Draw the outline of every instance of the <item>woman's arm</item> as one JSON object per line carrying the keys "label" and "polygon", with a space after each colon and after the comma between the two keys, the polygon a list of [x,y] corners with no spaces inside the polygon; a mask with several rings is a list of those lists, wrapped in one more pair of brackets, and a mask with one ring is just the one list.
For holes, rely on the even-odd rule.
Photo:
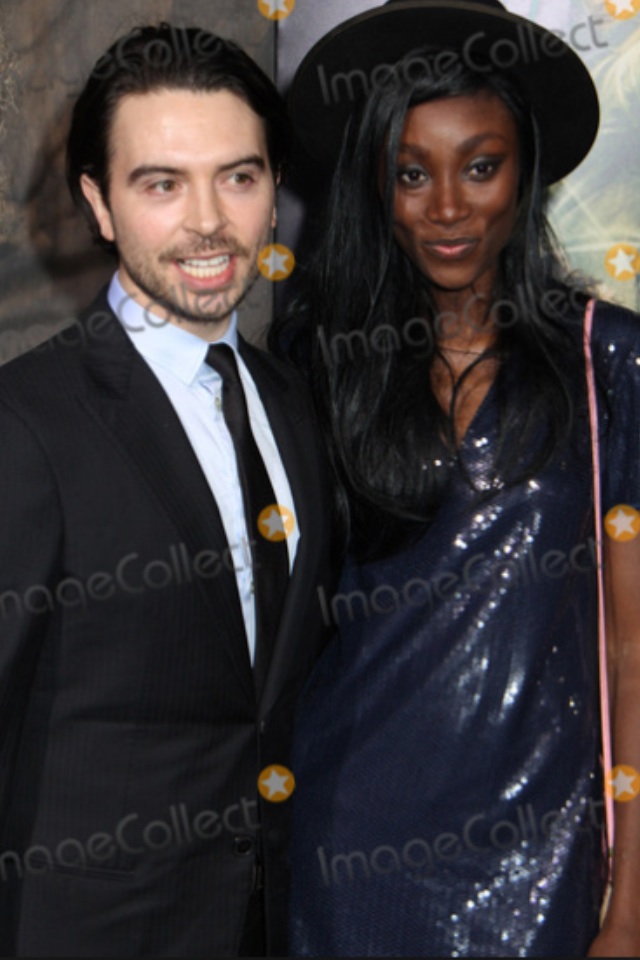
{"label": "woman's arm", "polygon": [[[607,613],[607,639],[611,700],[612,752],[614,768],[619,765],[630,766],[639,773],[629,785],[636,791],[640,788],[640,537],[623,542],[613,540],[605,532],[604,555],[605,587],[605,609]],[[640,795],[632,798],[630,791],[621,789],[615,804],[615,831],[613,889],[611,902],[603,928],[590,949],[589,957],[640,957]],[[627,784],[621,780],[617,784],[622,788]],[[605,771],[605,776],[610,780],[610,771]]]}

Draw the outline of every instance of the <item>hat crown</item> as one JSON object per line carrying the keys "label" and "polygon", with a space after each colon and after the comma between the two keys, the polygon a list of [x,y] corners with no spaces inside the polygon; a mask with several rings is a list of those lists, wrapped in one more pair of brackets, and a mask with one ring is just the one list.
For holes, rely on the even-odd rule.
{"label": "hat crown", "polygon": [[499,0],[378,0],[375,6],[335,27],[311,49],[300,65],[289,90],[290,112],[299,137],[322,162],[335,164],[345,127],[357,103],[398,76],[410,83],[419,79],[415,71],[418,66],[425,81],[459,63],[468,73],[477,71],[481,79],[489,68],[513,81],[537,120],[545,184],[555,183],[576,167],[587,154],[598,130],[599,111],[597,91],[587,69],[570,45],[538,23],[510,12]]}
{"label": "hat crown", "polygon": [[[505,5],[499,1],[501,0],[464,0],[464,2],[487,8],[497,9],[502,11],[506,11]],[[413,3],[417,5],[424,5],[426,0],[388,0],[385,5],[391,5],[396,2]],[[441,6],[447,6],[450,0],[427,0],[426,2]]]}

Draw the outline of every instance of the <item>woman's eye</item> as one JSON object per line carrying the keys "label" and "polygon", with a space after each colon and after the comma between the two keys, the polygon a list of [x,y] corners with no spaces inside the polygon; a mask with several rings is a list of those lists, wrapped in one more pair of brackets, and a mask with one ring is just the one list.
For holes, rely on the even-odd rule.
{"label": "woman's eye", "polygon": [[499,165],[497,161],[489,160],[482,160],[474,163],[470,168],[470,174],[472,179],[481,180],[489,179],[496,171]]}
{"label": "woman's eye", "polygon": [[405,185],[414,186],[423,183],[427,178],[427,174],[422,170],[418,168],[399,168],[397,175],[398,182]]}

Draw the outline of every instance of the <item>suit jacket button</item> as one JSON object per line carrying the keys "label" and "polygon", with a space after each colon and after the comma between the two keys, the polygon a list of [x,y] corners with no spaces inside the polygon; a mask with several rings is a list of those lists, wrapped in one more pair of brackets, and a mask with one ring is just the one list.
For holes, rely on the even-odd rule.
{"label": "suit jacket button", "polygon": [[234,853],[238,856],[248,856],[254,851],[254,843],[251,837],[247,836],[239,836],[234,838]]}

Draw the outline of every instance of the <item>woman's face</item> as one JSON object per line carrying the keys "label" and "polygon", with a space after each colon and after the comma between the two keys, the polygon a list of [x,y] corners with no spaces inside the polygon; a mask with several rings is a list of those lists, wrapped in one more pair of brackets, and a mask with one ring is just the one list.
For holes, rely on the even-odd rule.
{"label": "woman's face", "polygon": [[437,304],[461,305],[461,295],[490,297],[493,292],[501,253],[512,234],[516,217],[520,166],[517,128],[512,114],[499,97],[487,90],[476,94],[440,99],[415,106],[408,111],[400,143],[395,191],[394,232],[397,242],[414,264],[429,281]]}

